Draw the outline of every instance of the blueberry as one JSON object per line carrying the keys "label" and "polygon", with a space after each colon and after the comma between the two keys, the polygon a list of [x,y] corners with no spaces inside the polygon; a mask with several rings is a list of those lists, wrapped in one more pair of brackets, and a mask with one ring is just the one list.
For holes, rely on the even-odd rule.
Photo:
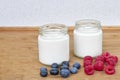
{"label": "blueberry", "polygon": [[51,75],[55,75],[59,74],[59,72],[58,68],[51,68],[50,73]]}
{"label": "blueberry", "polygon": [[66,65],[69,67],[69,61],[63,61],[61,65],[63,66]]}
{"label": "blueberry", "polygon": [[70,74],[70,71],[67,69],[64,69],[60,70],[60,73],[61,77],[67,78]]}
{"label": "blueberry", "polygon": [[68,69],[69,71],[69,67],[66,65],[64,65],[60,67],[60,71],[62,69]]}
{"label": "blueberry", "polygon": [[47,68],[43,67],[41,67],[40,70],[40,72],[47,72]]}
{"label": "blueberry", "polygon": [[42,77],[46,77],[48,74],[48,72],[40,72],[40,74]]}
{"label": "blueberry", "polygon": [[78,69],[76,67],[72,67],[70,70],[71,73],[73,74],[77,73]]}
{"label": "blueberry", "polygon": [[51,68],[58,68],[59,67],[57,63],[53,63],[51,66]]}
{"label": "blueberry", "polygon": [[75,68],[80,69],[81,66],[80,63],[76,62],[73,64],[73,67],[77,67]]}

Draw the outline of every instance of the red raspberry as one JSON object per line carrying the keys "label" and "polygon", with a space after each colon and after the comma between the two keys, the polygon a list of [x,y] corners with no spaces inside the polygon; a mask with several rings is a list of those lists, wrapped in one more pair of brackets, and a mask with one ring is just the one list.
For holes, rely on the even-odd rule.
{"label": "red raspberry", "polygon": [[94,59],[90,56],[85,56],[84,59],[84,61],[89,60],[92,62],[93,60]]}
{"label": "red raspberry", "polygon": [[89,60],[85,60],[83,65],[85,66],[83,67],[90,65],[92,65],[92,62]]}
{"label": "red raspberry", "polygon": [[105,59],[103,56],[97,56],[95,60],[96,61],[103,61],[104,63]]}
{"label": "red raspberry", "polygon": [[110,53],[108,52],[103,52],[102,54],[103,58],[104,56],[105,62],[106,60],[110,55]]}
{"label": "red raspberry", "polygon": [[113,56],[117,64],[118,61],[118,57],[117,56]]}
{"label": "red raspberry", "polygon": [[102,71],[104,69],[104,65],[103,61],[96,61],[94,64],[94,69],[98,71]]}
{"label": "red raspberry", "polygon": [[84,71],[87,75],[91,75],[94,74],[94,69],[93,65],[87,65],[89,66],[85,66]]}
{"label": "red raspberry", "polygon": [[116,64],[118,61],[118,57],[116,56],[109,56],[108,59],[113,59],[115,62]]}
{"label": "red raspberry", "polygon": [[116,63],[115,59],[111,58],[107,58],[109,59],[106,59],[106,64],[108,65],[115,66],[116,64]]}
{"label": "red raspberry", "polygon": [[105,73],[111,75],[115,73],[115,68],[113,66],[109,65],[105,67]]}

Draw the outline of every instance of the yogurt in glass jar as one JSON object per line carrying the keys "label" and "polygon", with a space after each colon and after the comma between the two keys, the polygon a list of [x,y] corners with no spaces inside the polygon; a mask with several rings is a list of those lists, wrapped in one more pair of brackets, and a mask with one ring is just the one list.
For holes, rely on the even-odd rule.
{"label": "yogurt in glass jar", "polygon": [[96,20],[86,19],[82,20],[77,21],[75,26],[74,33],[74,54],[79,57],[84,58],[86,56],[90,56],[95,57],[101,54],[102,52],[102,31],[100,22]]}
{"label": "yogurt in glass jar", "polygon": [[67,27],[65,25],[61,24],[45,24],[47,25],[43,25],[40,29],[40,32],[38,37],[38,41],[39,55],[39,61],[44,64],[48,65],[52,65],[50,64],[54,63],[60,64],[64,61],[69,61],[69,36],[67,32]]}

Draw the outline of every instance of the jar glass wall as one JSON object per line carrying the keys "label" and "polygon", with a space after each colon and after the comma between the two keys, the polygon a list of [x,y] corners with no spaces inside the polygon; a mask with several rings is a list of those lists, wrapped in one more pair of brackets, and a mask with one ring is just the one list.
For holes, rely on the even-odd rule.
{"label": "jar glass wall", "polygon": [[75,26],[74,33],[74,54],[79,57],[83,57],[82,58],[86,56],[90,56],[95,57],[101,54],[102,52],[102,31],[100,22],[96,20],[86,19],[82,20],[77,21]]}
{"label": "jar glass wall", "polygon": [[39,61],[44,64],[51,65],[52,63],[56,63],[61,64],[61,62],[65,61],[69,61],[69,36],[67,32],[67,27],[65,25],[61,24],[45,24],[47,25],[43,25],[40,29],[40,33],[38,37],[38,41],[39,55]]}

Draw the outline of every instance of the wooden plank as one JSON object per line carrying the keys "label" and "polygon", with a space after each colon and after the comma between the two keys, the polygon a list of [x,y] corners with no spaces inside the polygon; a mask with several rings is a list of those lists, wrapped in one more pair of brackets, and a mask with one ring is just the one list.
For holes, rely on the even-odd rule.
{"label": "wooden plank", "polygon": [[[12,27],[2,27],[1,25],[0,30],[1,31],[38,31],[40,26],[32,26],[28,27],[24,26],[20,27],[14,27],[16,26]],[[115,31],[120,31],[120,26],[103,26],[102,28],[104,32],[104,30],[107,31],[112,31],[110,30]],[[73,31],[74,27],[75,26],[69,26],[69,31]]]}
{"label": "wooden plank", "polygon": [[[41,79],[46,80],[119,80],[120,70],[120,66],[119,61],[115,68],[116,69],[116,73],[113,75],[108,75],[103,72],[105,71],[97,72],[99,71],[95,71],[95,74],[90,76],[86,75],[84,72],[84,71],[83,67],[81,68],[77,74],[71,75],[68,78],[64,79],[59,76],[61,75],[55,76],[48,75],[48,77],[44,78],[40,77],[39,74],[39,68],[46,65],[41,64],[38,59],[38,54],[37,41],[38,31],[38,27],[29,27],[31,28],[25,27],[20,28],[12,27],[13,28],[7,27],[1,27],[0,30],[0,80],[43,80]],[[120,58],[120,27],[103,27],[104,36],[103,43],[103,51],[108,51],[112,53],[110,54],[116,55]],[[80,62],[82,66],[83,66],[83,60],[75,56],[74,57],[73,46],[73,27],[71,27],[69,28],[70,40],[71,38],[70,43],[71,47],[69,48],[71,49],[70,52],[71,57],[70,60],[70,67],[76,61]],[[50,67],[48,66],[46,66],[48,69],[49,71]]]}

